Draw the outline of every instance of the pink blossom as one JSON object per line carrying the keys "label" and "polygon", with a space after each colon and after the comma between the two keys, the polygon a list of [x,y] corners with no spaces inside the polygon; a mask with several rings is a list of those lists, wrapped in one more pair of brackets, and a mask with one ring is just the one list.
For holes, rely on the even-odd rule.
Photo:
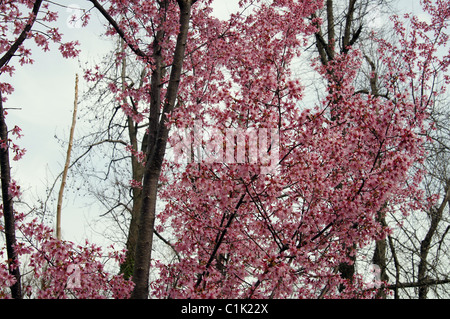
{"label": "pink blossom", "polygon": [[22,193],[21,193],[20,188],[19,184],[18,186],[15,180],[12,180],[10,183],[8,191],[10,196],[14,198],[16,197],[20,197]]}

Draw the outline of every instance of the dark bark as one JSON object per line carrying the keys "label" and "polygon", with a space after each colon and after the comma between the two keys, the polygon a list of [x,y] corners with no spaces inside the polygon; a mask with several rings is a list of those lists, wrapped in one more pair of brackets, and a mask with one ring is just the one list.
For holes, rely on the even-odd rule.
{"label": "dark bark", "polygon": [[[343,262],[339,264],[338,269],[339,272],[341,277],[342,278],[346,280],[351,284],[353,282],[353,278],[355,273],[355,268],[356,254],[352,253],[356,248],[355,244],[351,247],[347,249],[347,257],[351,261],[347,262]],[[339,287],[339,292],[341,292],[346,288],[346,284],[341,284]]]}
{"label": "dark bark", "polygon": [[[386,254],[387,242],[385,238],[375,241],[375,247],[374,254],[372,260],[373,264],[377,265],[380,271],[379,278],[382,281],[387,281],[388,279],[386,269],[387,265]],[[382,226],[386,226],[385,216],[382,212],[378,212],[377,216],[377,220]],[[378,299],[386,299],[386,293],[382,286],[378,291],[376,297]]]}
{"label": "dark bark", "polygon": [[433,237],[437,230],[438,226],[442,219],[443,213],[448,201],[450,200],[450,180],[446,182],[445,196],[441,203],[440,207],[436,208],[432,207],[430,213],[430,226],[427,233],[421,243],[420,250],[420,260],[418,268],[418,277],[419,291],[418,295],[419,299],[426,299],[429,287],[426,283],[430,281],[430,280],[427,274],[428,268],[428,260],[427,260]]}
{"label": "dark bark", "polygon": [[2,200],[3,204],[4,228],[9,268],[9,272],[16,280],[15,284],[10,287],[11,295],[14,299],[22,299],[21,286],[21,278],[20,271],[18,267],[19,263],[18,257],[15,250],[16,243],[15,228],[15,218],[13,204],[13,200],[9,192],[11,177],[10,173],[11,173],[8,142],[8,133],[3,105],[2,97],[0,91],[0,142],[5,144],[5,147],[0,147],[0,162],[1,184]]}
{"label": "dark bark", "polygon": [[[132,192],[132,204],[130,226],[129,224],[126,246],[127,251],[125,260],[120,267],[120,271],[124,276],[124,278],[128,279],[132,276],[134,265],[134,258],[136,251],[136,245],[138,234],[138,227],[139,215],[142,204],[142,189],[138,187],[133,187]],[[138,132],[137,125],[130,116],[127,119],[128,135],[132,149],[135,151],[139,151]],[[135,156],[131,156],[131,161],[132,179],[136,181],[142,182],[144,171],[144,167]],[[126,59],[124,59],[122,65],[121,79],[122,83],[122,89],[125,90],[126,86],[126,74],[127,70]],[[147,135],[144,135],[141,145],[141,151],[145,153],[146,151]],[[141,86],[146,72],[141,73]],[[132,99],[131,101],[134,107]]]}
{"label": "dark bark", "polygon": [[149,288],[149,276],[154,230],[158,183],[166,150],[169,129],[166,125],[166,114],[170,114],[174,108],[178,92],[186,45],[190,19],[192,0],[183,1],[179,0],[178,4],[180,8],[180,28],[174,53],[173,62],[162,115],[160,121],[156,122],[160,104],[159,97],[160,85],[162,69],[162,58],[157,36],[155,40],[154,49],[154,59],[156,66],[152,75],[152,100],[150,114],[150,123],[147,158],[143,183],[143,200],[140,214],[138,239],[136,245],[136,249],[133,279],[135,286],[131,298],[136,299],[143,299],[148,298]]}
{"label": "dark bark", "polygon": [[344,33],[342,40],[342,52],[345,52],[344,53],[348,51],[348,47],[353,45],[356,41],[361,31],[361,26],[353,35],[351,39],[351,30],[353,22],[353,17],[355,9],[356,0],[349,0],[348,10],[346,15],[346,19]]}
{"label": "dark bark", "polygon": [[[133,272],[134,264],[134,258],[136,251],[136,244],[138,236],[139,223],[139,215],[141,210],[142,204],[142,189],[138,187],[133,187],[132,192],[132,197],[133,204],[131,211],[131,218],[127,238],[126,247],[127,251],[126,256],[126,260],[121,266],[120,272],[123,273],[125,278],[127,279],[131,277]],[[132,179],[138,181],[142,181],[144,172],[142,164],[137,161],[134,156],[132,158]],[[133,141],[136,137],[134,134],[134,139],[131,137],[133,149],[135,150]],[[145,139],[148,136],[144,136]]]}
{"label": "dark bark", "polygon": [[[200,284],[206,275],[208,275],[208,270],[216,258],[217,253],[224,240],[225,236],[233,221],[236,216],[240,206],[244,203],[244,199],[247,193],[243,193],[235,208],[233,213],[228,219],[224,229],[217,234],[213,250],[207,263],[204,272],[198,275],[196,284],[194,288],[198,288]],[[223,222],[227,218],[223,215]],[[257,176],[253,176],[252,180],[256,177]]]}
{"label": "dark bark", "polygon": [[[18,257],[15,251],[16,240],[15,233],[15,220],[13,202],[9,192],[11,177],[11,172],[9,155],[9,151],[8,147],[0,147],[0,162],[1,184],[3,206],[3,210],[5,225],[5,235],[7,250],[7,254],[9,266],[9,272],[15,277],[16,281],[14,285],[10,287],[12,297],[16,299],[22,298],[21,287],[21,282]],[[0,69],[9,62],[16,52],[26,39],[31,30],[41,6],[43,0],[36,0],[32,9],[32,16],[27,23],[19,36],[7,51],[3,55],[0,59]],[[0,140],[7,145],[8,143],[8,131],[6,123],[2,97],[0,91]]]}
{"label": "dark bark", "polygon": [[[149,117],[149,125],[146,146],[146,163],[143,176],[142,202],[139,214],[137,238],[135,246],[135,250],[133,270],[133,280],[135,287],[131,296],[132,299],[143,299],[148,298],[149,288],[149,276],[154,230],[158,183],[166,150],[169,129],[166,125],[167,119],[166,115],[171,113],[174,108],[177,97],[184,57],[188,32],[192,5],[197,0],[177,0],[180,11],[180,28],[173,57],[170,77],[161,115],[161,83],[164,67],[161,46],[164,36],[164,29],[159,29],[153,41],[153,50],[151,58],[133,43],[129,43],[125,33],[98,1],[94,0],[89,0],[105,18],[134,53],[148,63],[152,60],[151,91],[151,99]],[[167,10],[169,1],[159,1],[161,10]],[[134,234],[135,230],[129,230]]]}
{"label": "dark bark", "polygon": [[335,28],[334,15],[333,4],[333,0],[327,0],[326,2],[327,18],[327,22],[328,44],[328,55],[330,60],[333,60],[335,55]]}

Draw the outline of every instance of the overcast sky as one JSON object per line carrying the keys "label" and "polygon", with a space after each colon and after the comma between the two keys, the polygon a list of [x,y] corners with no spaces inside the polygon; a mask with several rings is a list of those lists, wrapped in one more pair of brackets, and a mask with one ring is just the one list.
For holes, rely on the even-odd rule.
{"label": "overcast sky", "polygon": [[[80,94],[84,87],[81,67],[87,63],[92,65],[100,61],[102,56],[111,49],[111,42],[103,37],[99,37],[103,30],[103,19],[94,13],[89,26],[85,28],[72,28],[65,22],[74,13],[63,8],[59,12],[60,19],[59,24],[60,30],[64,35],[66,40],[73,40],[78,39],[81,43],[82,53],[78,59],[64,60],[56,49],[44,54],[38,49],[33,50],[34,65],[18,66],[13,79],[2,78],[1,81],[8,81],[13,84],[15,91],[8,99],[6,108],[21,108],[17,110],[10,109],[7,119],[8,126],[11,128],[17,125],[22,128],[24,137],[18,141],[19,145],[27,149],[27,153],[21,161],[12,163],[13,176],[19,183],[28,200],[32,200],[44,195],[45,188],[53,182],[56,175],[61,172],[65,159],[65,149],[60,146],[54,136],[68,139],[73,107],[75,74],[80,73]],[[99,213],[82,206],[75,198],[65,197],[62,222],[63,237],[70,240],[83,241],[85,237],[91,238],[95,235],[86,227],[92,217],[97,218]],[[237,0],[215,0],[215,12],[221,16],[225,16],[237,9]],[[398,6],[409,12],[418,6],[418,0],[400,0]],[[82,7],[86,6],[86,0],[71,0],[72,5]]]}

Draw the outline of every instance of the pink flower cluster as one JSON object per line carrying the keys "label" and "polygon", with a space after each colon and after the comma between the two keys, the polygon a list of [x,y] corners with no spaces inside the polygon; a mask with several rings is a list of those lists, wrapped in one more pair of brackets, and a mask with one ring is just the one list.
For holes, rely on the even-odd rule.
{"label": "pink flower cluster", "polygon": [[[0,147],[5,149],[8,148],[13,152],[14,156],[13,155],[13,160],[16,161],[20,160],[25,154],[26,153],[26,149],[25,148],[21,148],[16,144],[12,141],[9,137],[6,141],[0,140]],[[17,126],[15,126],[11,131],[12,135],[16,135],[18,139],[22,137],[21,131],[23,131]],[[7,113],[5,110],[4,114],[7,115]]]}
{"label": "pink flower cluster", "polygon": [[[316,30],[319,19],[309,19],[322,6],[323,1],[297,0],[240,0],[242,14],[233,14],[226,22],[213,17],[210,0],[196,1],[193,10],[176,107],[165,124],[185,128],[199,122],[203,128],[223,131],[234,128],[276,129],[279,134],[279,159],[275,168],[263,174],[259,164],[249,160],[254,155],[248,145],[241,160],[232,163],[200,162],[165,167],[164,180],[159,196],[167,205],[158,215],[158,231],[171,230],[177,259],[171,262],[153,261],[160,275],[152,284],[153,296],[162,298],[369,298],[375,295],[373,287],[356,274],[351,280],[342,278],[338,270],[343,263],[351,264],[359,249],[389,233],[390,229],[376,220],[379,213],[411,212],[418,207],[413,198],[420,198],[419,184],[423,171],[413,171],[413,164],[425,157],[422,145],[428,108],[450,82],[446,75],[443,82],[435,81],[442,72],[448,71],[450,60],[448,53],[438,50],[449,42],[447,32],[450,13],[449,1],[422,1],[424,8],[431,18],[429,24],[407,15],[410,26],[409,32],[399,17],[393,17],[398,43],[374,38],[378,57],[387,72],[378,75],[381,92],[362,93],[357,89],[358,75],[362,74],[363,54],[356,48],[346,48],[325,65],[311,60],[316,74],[324,83],[324,91],[316,103],[300,109],[299,103],[304,97],[304,84],[292,70]],[[7,287],[13,282],[7,267],[20,267],[41,285],[26,285],[24,290],[29,298],[128,298],[134,285],[130,281],[106,271],[104,260],[124,261],[122,255],[114,251],[105,256],[101,248],[91,244],[80,245],[55,239],[51,229],[35,220],[27,221],[24,215],[17,215],[17,230],[21,235],[15,251],[23,260],[19,266],[0,262],[0,296],[8,297]],[[145,51],[137,60],[151,66],[152,50],[157,49],[162,58],[160,63],[170,70],[177,32],[179,11],[176,1],[167,1],[163,11],[156,1],[134,1],[112,0],[107,2],[109,14],[116,18],[129,49],[135,53]],[[161,72],[161,97],[149,96],[151,82],[145,76],[140,87],[109,85],[125,115],[138,123],[144,120],[142,104],[165,104],[161,100],[170,81],[170,72]],[[0,32],[9,35],[0,39],[0,54],[6,52],[31,18],[23,16],[17,4],[33,7],[32,0],[1,2],[2,19]],[[49,49],[49,40],[59,43],[62,37],[55,28],[45,33],[31,31],[29,35],[44,51]],[[76,42],[60,43],[60,49],[64,57],[77,56]],[[94,81],[105,78],[104,72],[96,67],[85,72],[85,80]],[[22,46],[17,52],[21,64],[32,63],[31,51]],[[24,153],[10,141],[2,141],[1,148],[11,147],[18,160]],[[52,22],[57,18],[45,3],[43,21]],[[128,146],[127,150],[141,162],[145,161],[144,154]],[[0,92],[10,94],[14,88],[6,83],[0,83]],[[19,195],[19,187],[13,181],[9,191],[14,197]],[[5,64],[0,72],[12,75],[14,68]],[[158,46],[151,46],[155,36],[160,37]],[[130,181],[131,187],[142,187],[138,181]],[[106,35],[114,35],[117,31],[111,26]],[[119,64],[126,55],[119,54],[115,57]],[[135,19],[124,19],[133,12]],[[19,136],[20,131],[16,128],[11,132]],[[267,154],[274,151],[267,144]],[[166,110],[151,109],[159,114]]]}
{"label": "pink flower cluster", "polygon": [[[355,275],[351,282],[342,278],[337,270],[341,263],[353,264],[352,258],[359,249],[389,233],[390,229],[377,222],[377,213],[413,212],[421,195],[419,184],[423,172],[412,170],[412,164],[423,159],[422,138],[425,129],[426,109],[443,89],[433,86],[434,66],[441,65],[440,71],[445,71],[450,61],[447,57],[438,57],[436,49],[446,37],[444,32],[448,19],[435,19],[431,25],[414,23],[413,36],[403,32],[398,21],[397,32],[400,39],[398,47],[378,39],[378,53],[388,71],[380,76],[383,92],[362,94],[357,90],[357,76],[364,60],[361,52],[354,48],[335,56],[326,66],[312,61],[318,74],[327,83],[324,95],[316,105],[301,110],[297,103],[303,96],[303,88],[289,67],[304,48],[302,39],[314,32],[314,25],[306,18],[317,9],[311,1],[275,1],[261,4],[244,16],[234,15],[230,21],[218,22],[197,12],[193,17],[196,26],[205,25],[210,27],[196,29],[196,36],[188,40],[189,55],[186,70],[195,69],[195,75],[187,72],[181,84],[182,105],[170,116],[171,123],[181,128],[193,126],[194,121],[201,121],[202,127],[222,130],[239,127],[252,128],[277,128],[280,133],[280,159],[276,169],[262,175],[260,168],[247,159],[242,163],[189,163],[184,167],[176,166],[173,181],[161,190],[161,197],[168,204],[158,216],[159,230],[173,229],[178,259],[171,263],[155,262],[161,275],[152,285],[155,297],[187,298],[373,298],[374,288]],[[432,16],[448,15],[447,10],[429,10]],[[209,45],[200,46],[195,39],[201,39]],[[430,34],[438,36],[435,42]]]}
{"label": "pink flower cluster", "polygon": [[[38,222],[36,218],[27,222],[24,214],[17,214],[16,219],[18,234],[21,239],[17,244],[16,251],[22,261],[19,266],[25,275],[23,282],[24,298],[63,299],[69,298],[84,299],[101,299],[108,298],[125,299],[129,297],[133,288],[132,280],[126,280],[120,275],[112,273],[105,268],[110,262],[121,263],[124,259],[124,251],[117,251],[111,246],[110,252],[104,252],[102,248],[86,241],[85,245],[76,245],[71,241],[59,240],[54,237],[52,229]],[[7,288],[14,283],[14,279],[8,272],[9,263],[1,261],[0,266],[0,297],[5,298],[9,297]],[[78,269],[76,281],[77,285],[70,285],[74,275],[73,269]],[[0,258],[5,253],[0,250]]]}
{"label": "pink flower cluster", "polygon": [[137,161],[143,165],[145,165],[145,153],[142,151],[138,151],[134,149],[133,148],[131,145],[127,145],[126,148],[126,150],[132,154],[136,159]]}

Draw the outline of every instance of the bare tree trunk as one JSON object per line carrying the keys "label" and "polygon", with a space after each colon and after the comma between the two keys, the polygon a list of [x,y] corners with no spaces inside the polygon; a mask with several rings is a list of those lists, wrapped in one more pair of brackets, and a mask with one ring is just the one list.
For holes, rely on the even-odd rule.
{"label": "bare tree trunk", "polygon": [[327,18],[327,24],[328,42],[329,58],[330,60],[334,59],[335,55],[335,24],[334,17],[333,0],[327,0],[326,2]]}
{"label": "bare tree trunk", "polygon": [[[377,265],[380,271],[380,275],[379,279],[382,281],[387,281],[388,277],[386,271],[387,264],[386,257],[387,240],[384,237],[383,239],[377,240],[375,244],[375,248],[374,253],[372,260],[373,264]],[[385,216],[381,210],[377,215],[377,220],[381,225],[386,226]],[[386,295],[385,291],[382,286],[378,291],[376,297],[378,299],[386,299]]]}
{"label": "bare tree trunk", "polygon": [[[132,192],[133,195],[131,213],[131,218],[128,231],[126,246],[127,252],[125,261],[121,266],[121,271],[127,279],[132,276],[134,267],[134,260],[136,252],[136,245],[138,237],[139,223],[139,217],[142,207],[143,195],[143,190],[138,187],[133,187]],[[142,181],[144,174],[144,167],[133,156],[132,161],[132,178],[136,181]],[[128,123],[129,133],[133,149],[137,150],[137,144],[136,132],[133,121],[129,118]],[[141,151],[146,151],[147,135],[143,136],[143,141],[141,145]]]}
{"label": "bare tree trunk", "polygon": [[56,235],[57,239],[61,240],[61,213],[63,197],[64,187],[65,189],[66,180],[70,162],[71,152],[73,144],[73,139],[76,122],[78,101],[78,73],[75,80],[75,93],[73,113],[72,118],[72,122],[70,131],[69,142],[67,151],[65,164],[63,172],[62,179],[58,196],[57,208],[56,217]]}
{"label": "bare tree trunk", "polygon": [[447,180],[445,187],[445,196],[441,203],[440,207],[436,209],[432,206],[430,213],[431,222],[427,233],[424,239],[422,240],[420,248],[420,261],[418,267],[418,275],[419,293],[418,295],[419,299],[426,299],[429,287],[427,283],[429,280],[427,273],[428,265],[427,259],[429,251],[431,247],[432,239],[437,230],[438,225],[442,219],[443,213],[447,203],[450,199],[450,180]]}
{"label": "bare tree trunk", "polygon": [[394,299],[399,299],[399,289],[398,285],[400,284],[400,264],[394,244],[393,240],[391,236],[388,236],[388,240],[390,249],[394,263],[395,269],[395,282],[394,287],[391,289],[394,290]]}
{"label": "bare tree trunk", "polygon": [[16,244],[15,227],[15,217],[12,197],[9,191],[11,179],[11,172],[9,155],[8,136],[8,131],[5,119],[5,111],[3,107],[3,101],[0,91],[0,142],[3,144],[0,148],[0,163],[1,185],[4,221],[5,224],[4,229],[6,242],[7,254],[9,265],[9,273],[14,276],[16,282],[10,288],[12,297],[15,299],[22,299],[21,284],[21,276],[19,268],[19,261],[15,249]]}
{"label": "bare tree trunk", "polygon": [[[355,268],[356,254],[352,253],[356,248],[355,244],[351,247],[347,248],[347,256],[350,260],[350,262],[349,263],[345,262],[340,263],[338,267],[338,270],[340,274],[341,278],[345,279],[350,283],[352,283],[355,272]],[[346,288],[344,283],[339,286],[339,292],[341,292]]]}
{"label": "bare tree trunk", "polygon": [[[126,248],[127,250],[125,262],[120,265],[120,272],[123,273],[125,278],[127,279],[131,277],[133,273],[134,263],[134,258],[136,251],[136,244],[138,236],[138,227],[139,215],[142,205],[142,189],[139,187],[133,187],[132,192],[132,199],[131,218],[127,237]],[[127,119],[128,135],[132,149],[137,152],[139,149],[139,145],[137,136],[138,132],[137,125],[129,115]],[[139,182],[142,182],[144,171],[144,167],[135,156],[131,156],[132,179]],[[127,69],[126,58],[124,58],[122,64],[121,76],[122,90],[126,90],[126,75]],[[145,134],[141,144],[141,151],[146,152],[147,146],[147,134]],[[124,44],[122,40],[122,48]],[[145,76],[143,72],[142,77]]]}

